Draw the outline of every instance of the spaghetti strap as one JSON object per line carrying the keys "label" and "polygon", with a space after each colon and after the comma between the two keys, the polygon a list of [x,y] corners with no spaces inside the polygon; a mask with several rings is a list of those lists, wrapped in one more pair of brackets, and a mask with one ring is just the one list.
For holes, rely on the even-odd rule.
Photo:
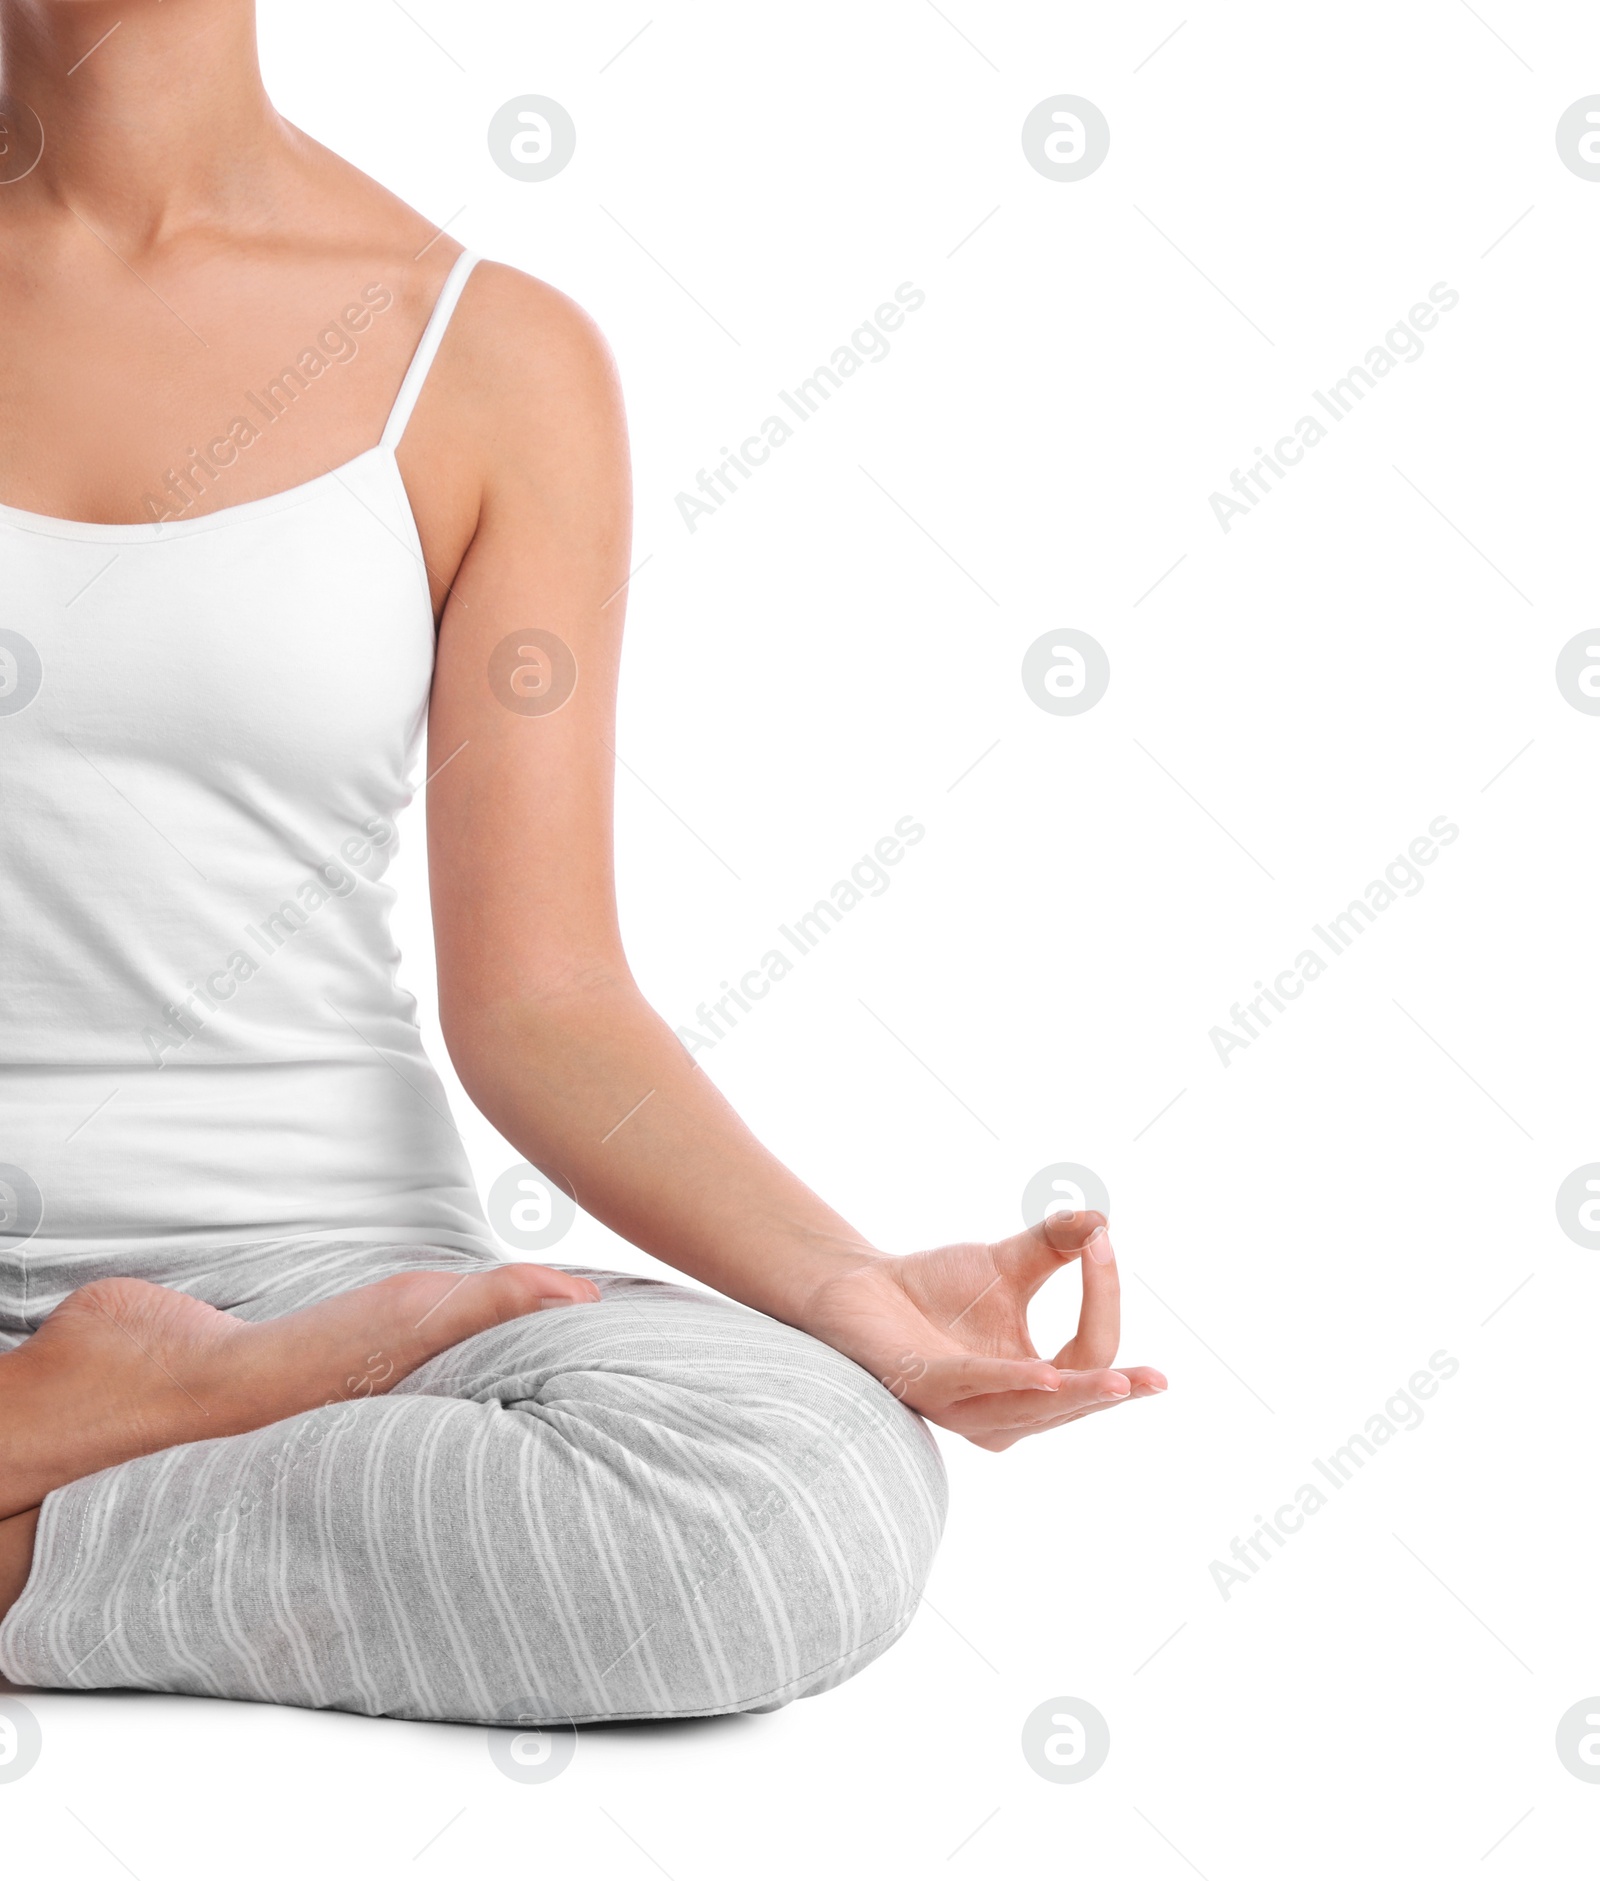
{"label": "spaghetti strap", "polygon": [[445,280],[397,395],[380,440],[380,447],[392,451],[398,447],[466,281],[478,257],[465,250],[456,260]]}

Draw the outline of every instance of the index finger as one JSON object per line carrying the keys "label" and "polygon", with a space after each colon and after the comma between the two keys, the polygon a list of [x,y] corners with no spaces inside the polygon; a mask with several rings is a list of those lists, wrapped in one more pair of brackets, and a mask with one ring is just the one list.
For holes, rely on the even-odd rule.
{"label": "index finger", "polygon": [[1120,1284],[1109,1232],[1102,1222],[1082,1244],[1080,1265],[1083,1294],[1077,1333],[1053,1360],[1060,1369],[1097,1370],[1110,1366],[1120,1344]]}
{"label": "index finger", "polygon": [[991,1248],[996,1267],[1019,1286],[1025,1299],[1030,1300],[1046,1281],[1079,1256],[1092,1236],[1105,1225],[1105,1216],[1093,1210],[1060,1210]]}

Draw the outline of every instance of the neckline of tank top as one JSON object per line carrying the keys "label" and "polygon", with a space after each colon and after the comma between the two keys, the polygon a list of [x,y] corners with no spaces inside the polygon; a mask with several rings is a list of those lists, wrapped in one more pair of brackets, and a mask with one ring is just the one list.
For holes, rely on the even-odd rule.
{"label": "neckline of tank top", "polygon": [[179,517],[164,521],[116,523],[61,517],[0,504],[0,524],[27,533],[89,540],[157,542],[176,539],[237,522],[253,520],[313,499],[322,487],[339,480],[373,458],[394,457],[392,448],[379,443],[337,466],[287,488],[191,517]]}
{"label": "neckline of tank top", "polygon": [[464,285],[478,257],[464,249],[445,277],[392,404],[379,442],[340,464],[289,487],[195,516],[162,521],[104,523],[31,511],[0,503],[0,524],[27,533],[84,540],[157,542],[176,539],[233,523],[258,519],[313,499],[322,490],[374,459],[389,461],[406,500],[405,507],[416,523],[395,453]]}

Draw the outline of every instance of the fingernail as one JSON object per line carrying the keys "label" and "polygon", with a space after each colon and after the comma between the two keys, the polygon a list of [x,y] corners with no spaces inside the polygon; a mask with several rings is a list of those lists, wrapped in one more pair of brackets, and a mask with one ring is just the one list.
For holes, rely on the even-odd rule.
{"label": "fingernail", "polygon": [[1129,1395],[1131,1388],[1130,1381],[1122,1375],[1116,1374],[1108,1383],[1106,1395],[1108,1399],[1115,1399],[1119,1400]]}
{"label": "fingernail", "polygon": [[1087,1243],[1085,1249],[1088,1258],[1098,1264],[1105,1264],[1113,1259],[1114,1253],[1107,1229],[1103,1226],[1097,1228]]}

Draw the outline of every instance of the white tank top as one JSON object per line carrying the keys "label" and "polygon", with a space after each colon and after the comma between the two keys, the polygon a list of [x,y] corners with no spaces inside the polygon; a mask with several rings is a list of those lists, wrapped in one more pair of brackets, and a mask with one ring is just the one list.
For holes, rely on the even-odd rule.
{"label": "white tank top", "polygon": [[395,452],[474,258],[464,254],[450,272],[377,447],[293,489],[185,520],[97,525],[0,507],[0,1264],[0,1294],[15,1295],[19,1261],[46,1264],[56,1284],[76,1269],[134,1274],[225,1246],[323,1239],[419,1242],[493,1252],[460,1137],[420,1036],[413,999],[397,985],[387,872],[422,741],[436,639],[421,545]]}

